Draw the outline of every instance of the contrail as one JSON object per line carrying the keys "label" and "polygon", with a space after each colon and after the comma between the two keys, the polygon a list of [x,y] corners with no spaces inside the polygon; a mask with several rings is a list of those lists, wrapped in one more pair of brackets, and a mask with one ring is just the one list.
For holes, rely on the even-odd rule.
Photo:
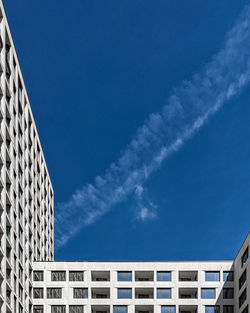
{"label": "contrail", "polygon": [[148,180],[151,174],[160,168],[164,160],[177,150],[201,128],[208,119],[212,116],[228,101],[234,96],[239,94],[250,81],[250,6],[246,6],[234,27],[226,35],[222,48],[205,67],[200,73],[194,75],[190,81],[184,81],[180,87],[175,89],[160,113],[152,113],[135,135],[118,160],[109,167],[103,176],[96,177],[94,183],[85,186],[80,190],[76,191],[67,202],[56,205],[55,231],[55,241],[56,249],[64,246],[68,240],[84,227],[93,223],[99,218],[113,208],[130,194],[134,192]]}

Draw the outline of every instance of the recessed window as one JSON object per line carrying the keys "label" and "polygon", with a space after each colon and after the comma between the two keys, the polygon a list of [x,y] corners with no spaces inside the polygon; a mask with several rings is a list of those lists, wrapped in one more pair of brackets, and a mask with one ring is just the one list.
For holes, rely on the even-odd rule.
{"label": "recessed window", "polygon": [[170,306],[161,306],[161,313],[176,313],[176,306],[172,305]]}
{"label": "recessed window", "polygon": [[69,274],[69,281],[84,281],[84,272],[82,271],[70,271]]}
{"label": "recessed window", "polygon": [[127,272],[123,271],[119,271],[117,275],[118,275],[118,281],[132,281],[132,273],[131,271]]}
{"label": "recessed window", "polygon": [[157,281],[167,281],[165,282],[171,281],[171,272],[169,271],[166,272],[160,271],[158,272],[157,273]]}
{"label": "recessed window", "polygon": [[33,277],[34,281],[43,281],[44,279],[43,275],[43,271],[34,271],[33,273]]}
{"label": "recessed window", "polygon": [[232,299],[234,296],[234,289],[232,288],[223,288],[223,299]]}
{"label": "recessed window", "polygon": [[199,288],[179,288],[179,298],[182,299],[197,299],[198,289]]}
{"label": "recessed window", "polygon": [[206,271],[205,274],[205,281],[220,281],[220,272],[218,271]]}
{"label": "recessed window", "polygon": [[201,291],[201,298],[204,299],[215,299],[216,295],[215,288],[202,288]]}
{"label": "recessed window", "polygon": [[153,299],[154,297],[154,289],[152,288],[135,288],[135,298],[138,299]]}
{"label": "recessed window", "polygon": [[110,298],[110,288],[91,288],[91,295],[93,299],[95,299]]}
{"label": "recessed window", "polygon": [[246,288],[242,293],[239,298],[239,309],[241,307],[246,300],[247,295],[246,292]]}
{"label": "recessed window", "polygon": [[84,313],[84,306],[80,305],[70,305],[69,308],[69,313]]}
{"label": "recessed window", "polygon": [[245,269],[245,270],[239,279],[239,291],[241,289],[245,282],[247,278],[247,269]]}
{"label": "recessed window", "polygon": [[51,271],[51,281],[66,281],[66,271]]}
{"label": "recessed window", "polygon": [[110,271],[92,271],[91,273],[92,281],[110,281]]}
{"label": "recessed window", "polygon": [[33,313],[44,313],[44,309],[43,306],[39,306],[41,305],[37,306],[34,306],[33,311]]}
{"label": "recessed window", "polygon": [[130,288],[118,288],[118,293],[117,295],[118,299],[131,299],[132,297],[132,289]]}
{"label": "recessed window", "polygon": [[223,308],[223,313],[234,313],[234,306],[232,305],[224,305]]}
{"label": "recessed window", "polygon": [[51,313],[66,313],[66,306],[64,305],[52,305],[51,308]]}
{"label": "recessed window", "polygon": [[248,309],[248,305],[247,305],[242,312],[243,313],[248,313],[249,312]]}
{"label": "recessed window", "polygon": [[249,249],[248,246],[244,253],[241,259],[242,266],[244,266],[245,262],[246,263],[249,256]]}
{"label": "recessed window", "polygon": [[170,299],[171,297],[171,288],[157,288],[157,298],[160,299]]}
{"label": "recessed window", "polygon": [[179,271],[179,281],[197,281],[198,279],[198,271]]}
{"label": "recessed window", "polygon": [[153,281],[154,279],[154,272],[152,271],[135,271],[135,281]]}
{"label": "recessed window", "polygon": [[217,306],[205,306],[205,313],[220,313],[220,306],[216,305]]}
{"label": "recessed window", "polygon": [[43,292],[43,288],[35,288],[34,287],[33,292],[34,299],[42,299],[44,296]]}
{"label": "recessed window", "polygon": [[128,311],[127,306],[113,306],[113,313],[127,313]]}
{"label": "recessed window", "polygon": [[223,274],[223,281],[234,281],[234,272],[232,271],[224,271]]}
{"label": "recessed window", "polygon": [[47,298],[50,299],[57,299],[62,298],[62,288],[47,288]]}
{"label": "recessed window", "polygon": [[73,288],[73,298],[78,299],[83,299],[88,298],[88,289],[86,288]]}

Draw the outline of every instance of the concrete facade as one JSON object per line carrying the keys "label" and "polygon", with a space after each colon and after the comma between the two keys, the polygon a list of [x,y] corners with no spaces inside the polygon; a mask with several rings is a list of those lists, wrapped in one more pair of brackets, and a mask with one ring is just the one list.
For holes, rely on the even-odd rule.
{"label": "concrete facade", "polygon": [[0,309],[1,313],[32,313],[32,261],[37,260],[53,260],[54,248],[53,190],[30,105],[15,49],[1,0],[0,5],[0,77],[1,81],[0,88]]}
{"label": "concrete facade", "polygon": [[54,199],[53,190],[21,72],[2,2],[0,1],[0,176],[0,313],[178,313],[248,313],[250,293],[249,263],[250,235],[248,235],[235,259],[231,261],[197,262],[54,262]]}
{"label": "concrete facade", "polygon": [[[38,271],[43,273],[42,281],[33,281],[33,291],[42,290],[42,298],[33,298],[34,313],[80,313],[84,312],[93,313],[190,313],[248,313],[250,281],[248,273],[239,288],[239,281],[243,273],[249,272],[249,262],[248,251],[250,243],[250,233],[249,233],[235,260],[231,261],[189,262],[33,262],[33,275]],[[51,299],[47,292],[51,287],[60,289],[59,298]],[[246,289],[246,299],[239,304],[240,298]],[[72,277],[77,277],[77,273],[82,273],[77,280],[72,281]],[[79,288],[83,290],[80,295],[74,290]],[[126,281],[120,281],[120,274]]]}

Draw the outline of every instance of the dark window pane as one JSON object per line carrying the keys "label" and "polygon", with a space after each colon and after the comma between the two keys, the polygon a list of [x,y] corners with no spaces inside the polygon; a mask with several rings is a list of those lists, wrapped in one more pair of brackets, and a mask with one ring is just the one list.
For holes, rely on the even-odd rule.
{"label": "dark window pane", "polygon": [[247,278],[247,270],[245,270],[241,276],[239,280],[239,289],[241,289],[245,282]]}
{"label": "dark window pane", "polygon": [[232,271],[224,271],[223,274],[223,281],[234,281],[234,272]]}
{"label": "dark window pane", "polygon": [[249,254],[249,249],[248,246],[244,253],[241,259],[242,265],[243,266],[246,262],[248,258]]}
{"label": "dark window pane", "polygon": [[232,299],[234,296],[234,289],[232,288],[223,288],[223,299]]}

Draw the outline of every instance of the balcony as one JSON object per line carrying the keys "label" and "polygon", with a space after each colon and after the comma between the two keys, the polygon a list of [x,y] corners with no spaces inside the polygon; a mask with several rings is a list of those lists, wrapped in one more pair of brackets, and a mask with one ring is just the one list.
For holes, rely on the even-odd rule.
{"label": "balcony", "polygon": [[182,282],[186,282],[197,281],[198,279],[198,271],[179,271],[179,281]]}
{"label": "balcony", "polygon": [[92,305],[91,308],[91,313],[110,313],[110,306],[108,305]]}
{"label": "balcony", "polygon": [[135,298],[138,299],[153,299],[154,297],[154,289],[152,288],[135,288]]}
{"label": "balcony", "polygon": [[197,313],[198,311],[198,306],[196,305],[180,305],[179,308],[179,313]]}
{"label": "balcony", "polygon": [[92,299],[109,299],[110,297],[110,288],[93,288],[92,287],[91,292]]}
{"label": "balcony", "polygon": [[135,281],[154,281],[154,272],[152,271],[135,271]]}
{"label": "balcony", "polygon": [[110,281],[110,271],[92,271],[91,273],[92,281],[102,282],[105,281]]}
{"label": "balcony", "polygon": [[154,313],[154,306],[152,305],[135,305],[135,313]]}
{"label": "balcony", "polygon": [[199,288],[179,288],[179,298],[182,299],[197,299],[198,289]]}

